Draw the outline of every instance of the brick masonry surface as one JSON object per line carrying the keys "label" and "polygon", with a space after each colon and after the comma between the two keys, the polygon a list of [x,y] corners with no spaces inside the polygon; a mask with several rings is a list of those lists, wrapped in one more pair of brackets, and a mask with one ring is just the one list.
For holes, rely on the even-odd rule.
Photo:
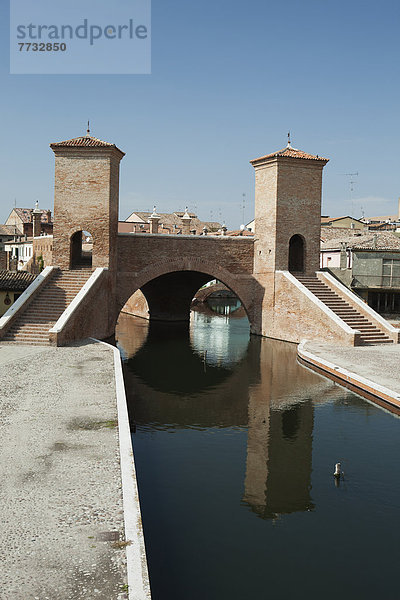
{"label": "brick masonry surface", "polygon": [[255,273],[262,273],[277,270],[288,270],[289,256],[289,242],[292,236],[297,234],[303,238],[305,246],[305,273],[314,273],[319,267],[321,196],[323,163],[316,161],[305,161],[297,159],[273,158],[256,167],[255,172],[256,181],[255,204]]}
{"label": "brick masonry surface", "polygon": [[76,231],[87,231],[93,236],[93,267],[101,267],[116,268],[115,253],[118,219],[119,164],[121,153],[115,149],[95,148],[55,149],[55,190],[54,213],[54,240],[53,259],[54,265],[64,269],[70,268],[71,264],[70,256],[71,238]]}

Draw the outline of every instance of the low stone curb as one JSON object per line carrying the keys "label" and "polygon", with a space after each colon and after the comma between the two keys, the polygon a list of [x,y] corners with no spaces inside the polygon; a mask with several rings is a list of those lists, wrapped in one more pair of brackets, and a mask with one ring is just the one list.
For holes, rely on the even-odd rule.
{"label": "low stone curb", "polygon": [[298,358],[299,362],[325,375],[355,392],[367,399],[390,411],[400,415],[400,395],[396,392],[362,376],[350,371],[316,355],[305,349],[308,340],[302,340],[298,347]]}
{"label": "low stone curb", "polygon": [[115,379],[117,403],[121,470],[125,529],[125,539],[128,543],[126,547],[127,561],[127,571],[129,600],[151,600],[151,595],[143,530],[142,524],[139,498],[131,437],[122,367],[120,354],[117,348],[105,342],[91,338],[96,342],[104,344],[113,350],[114,356]]}

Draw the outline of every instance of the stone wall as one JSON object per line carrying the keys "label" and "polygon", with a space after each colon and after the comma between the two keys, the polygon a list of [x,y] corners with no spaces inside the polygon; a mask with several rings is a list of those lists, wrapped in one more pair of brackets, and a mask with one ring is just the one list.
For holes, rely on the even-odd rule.
{"label": "stone wall", "polygon": [[33,256],[35,265],[39,266],[39,257],[42,257],[43,261],[43,268],[47,266],[53,266],[53,236],[41,236],[33,239]]}
{"label": "stone wall", "polygon": [[345,346],[352,346],[356,344],[357,334],[337,318],[331,316],[309,297],[309,294],[303,286],[297,286],[283,272],[275,272],[273,293],[267,293],[264,298],[262,309],[263,314],[261,334],[265,336],[296,343],[304,339],[336,343]]}

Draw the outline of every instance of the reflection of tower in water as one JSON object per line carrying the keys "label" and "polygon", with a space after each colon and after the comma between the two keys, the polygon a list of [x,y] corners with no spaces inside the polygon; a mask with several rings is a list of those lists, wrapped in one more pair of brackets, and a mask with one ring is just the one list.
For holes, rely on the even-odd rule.
{"label": "reflection of tower in water", "polygon": [[251,387],[249,391],[249,411],[247,455],[245,485],[243,500],[255,512],[263,518],[274,518],[282,514],[309,510],[314,507],[310,496],[311,482],[313,414],[314,408],[310,398],[315,391],[315,387],[322,384],[292,360],[288,360],[287,349],[278,344],[263,344],[261,348],[261,383]]}
{"label": "reflection of tower in water", "polygon": [[[312,439],[315,402],[324,402],[336,394],[335,384],[318,376],[296,362],[296,345],[255,337],[249,338],[248,328],[236,328],[235,321],[231,321],[232,330],[227,336],[227,326],[220,317],[209,318],[201,313],[194,313],[192,320],[195,325],[190,332],[186,323],[180,327],[175,324],[151,323],[125,315],[120,316],[119,343],[126,358],[130,358],[125,367],[125,380],[128,392],[128,401],[136,424],[161,427],[192,428],[194,424],[201,429],[228,428],[248,429],[246,468],[243,502],[262,518],[274,518],[280,515],[313,509],[311,495]],[[132,332],[126,325],[132,320]]]}

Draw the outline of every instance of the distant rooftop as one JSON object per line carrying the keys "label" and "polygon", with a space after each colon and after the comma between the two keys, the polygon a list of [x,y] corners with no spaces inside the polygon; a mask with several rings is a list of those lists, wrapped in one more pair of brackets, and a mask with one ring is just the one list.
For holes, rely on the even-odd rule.
{"label": "distant rooftop", "polygon": [[36,275],[23,271],[13,272],[5,270],[0,270],[0,290],[5,291],[23,291],[36,279]]}
{"label": "distant rooftop", "polygon": [[[171,213],[157,213],[160,218],[160,223],[167,227],[173,227],[175,224],[177,228],[182,227],[182,218],[185,213],[184,211],[178,211]],[[210,230],[216,230],[221,228],[221,223],[212,221],[201,221],[194,212],[190,212],[188,213],[191,218],[191,229],[201,229],[205,226]],[[152,213],[149,211],[135,211],[124,221],[134,223],[145,224],[149,222],[150,217]]]}
{"label": "distant rooftop", "polygon": [[321,227],[321,250],[335,250],[340,249],[343,243],[349,248],[364,250],[400,250],[400,237],[388,231],[374,233],[370,231],[353,230],[341,228],[327,227]]}
{"label": "distant rooftop", "polygon": [[380,216],[366,217],[362,220],[367,221],[370,223],[381,223],[389,221],[395,222],[400,220],[400,219],[399,215],[387,215],[383,216]]}
{"label": "distant rooftop", "polygon": [[321,219],[321,224],[322,226],[326,226],[343,220],[348,219],[356,223],[359,223],[365,227],[366,227],[366,223],[363,221],[354,217],[348,216],[350,215],[344,215],[346,216],[336,217],[330,217],[322,216]]}
{"label": "distant rooftop", "polygon": [[15,227],[11,225],[4,225],[0,224],[0,235],[10,236],[14,236],[15,232]]}
{"label": "distant rooftop", "polygon": [[[14,208],[12,212],[16,214],[22,223],[32,223],[32,218],[33,208]],[[48,223],[48,213],[52,214],[50,210],[41,209],[41,223]],[[12,214],[11,212],[10,218]]]}

